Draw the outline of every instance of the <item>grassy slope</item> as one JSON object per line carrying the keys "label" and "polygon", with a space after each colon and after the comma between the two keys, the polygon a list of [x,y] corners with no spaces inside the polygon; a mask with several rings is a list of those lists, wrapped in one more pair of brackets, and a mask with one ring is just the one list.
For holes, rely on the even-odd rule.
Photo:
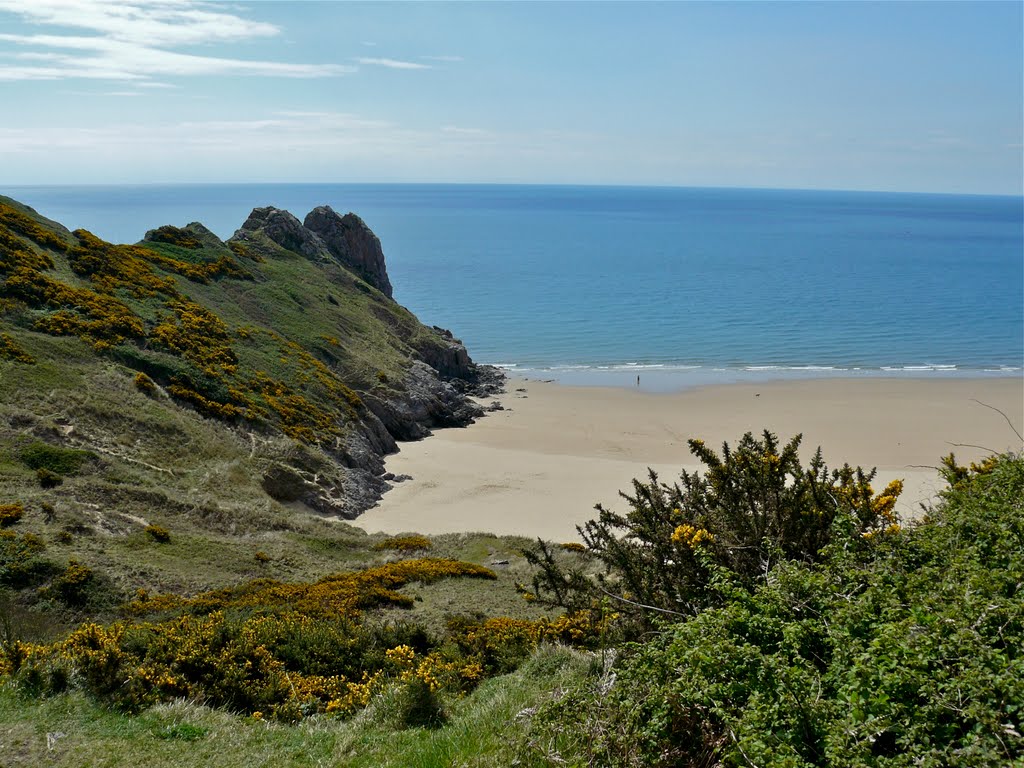
{"label": "grassy slope", "polygon": [[[106,579],[114,596],[127,597],[137,589],[191,594],[262,576],[289,581],[314,580],[334,572],[383,562],[388,556],[371,548],[381,538],[312,512],[302,504],[275,502],[259,483],[269,462],[326,461],[319,449],[284,436],[269,423],[252,430],[202,415],[159,390],[149,395],[134,386],[135,370],[75,336],[55,336],[33,330],[32,322],[47,312],[15,305],[0,309],[0,329],[37,362],[31,365],[0,359],[0,503],[21,502],[26,516],[14,531],[40,535],[46,547],[43,557],[60,565],[75,559]],[[259,370],[304,394],[323,409],[331,406],[304,377],[310,371],[302,356],[308,351],[340,381],[361,391],[395,386],[410,360],[411,345],[428,342],[434,335],[409,312],[336,265],[319,265],[258,239],[248,244],[250,259],[201,234],[201,250],[154,242],[146,246],[163,256],[200,265],[231,256],[253,279],[219,278],[203,284],[155,267],[154,274],[172,277],[178,293],[214,311],[232,332],[248,328],[248,337],[232,340],[241,370]],[[525,564],[517,552],[523,541],[470,535],[441,537],[433,553],[486,564],[493,559],[510,559],[497,582],[447,583],[420,587],[415,610],[431,626],[440,626],[442,614],[469,605],[517,615],[537,615],[514,594],[513,582],[526,579]],[[34,470],[18,457],[25,448],[39,442],[90,451],[94,457],[56,488],[41,489]],[[26,640],[42,639],[82,618],[82,614],[38,604],[42,617],[26,612],[18,622]],[[91,281],[70,269],[68,255],[7,230],[33,251],[47,253],[55,265],[44,274],[75,288],[90,288]],[[159,298],[139,299],[120,289],[115,294],[149,324],[166,311]],[[44,230],[74,245],[75,235],[2,196],[0,202],[29,217]],[[158,544],[144,532],[149,523],[171,531],[170,543]],[[35,586],[14,596],[21,606],[36,602]],[[343,423],[351,415],[335,410],[333,415]],[[256,552],[267,554],[269,561],[257,562]]]}
{"label": "grassy slope", "polygon": [[[9,690],[0,690],[0,764],[8,768],[42,764],[80,768],[134,766],[154,768],[188,765],[198,768],[334,766],[401,768],[499,767],[511,765],[516,755],[517,715],[557,686],[568,685],[585,677],[594,665],[594,658],[564,648],[541,648],[515,673],[487,681],[466,698],[448,701],[449,722],[442,728],[395,730],[386,698],[352,720],[343,722],[322,718],[310,719],[297,726],[283,726],[242,717],[184,702],[156,707],[137,717],[126,717],[98,707],[76,693],[38,702],[25,701]],[[62,734],[55,742],[48,748],[47,734]]]}

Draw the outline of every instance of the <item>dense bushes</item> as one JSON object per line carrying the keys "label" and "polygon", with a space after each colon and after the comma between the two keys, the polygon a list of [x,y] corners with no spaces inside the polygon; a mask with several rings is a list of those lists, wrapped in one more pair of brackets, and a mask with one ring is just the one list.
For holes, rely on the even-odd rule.
{"label": "dense bushes", "polygon": [[[136,618],[109,625],[87,624],[60,642],[44,646],[16,643],[0,653],[0,672],[7,672],[21,688],[40,694],[61,691],[71,680],[99,700],[130,711],[173,698],[190,697],[251,714],[291,720],[316,712],[345,716],[365,706],[372,696],[397,685],[407,724],[438,724],[442,716],[436,693],[468,691],[488,675],[511,670],[543,640],[586,642],[596,624],[587,617],[536,622],[504,620],[453,622],[445,636],[433,637],[414,624],[366,621],[363,614],[372,608],[411,607],[413,600],[395,590],[412,581],[427,583],[448,577],[495,579],[493,572],[472,563],[440,559],[420,559],[389,563],[361,571],[333,575],[313,584],[287,584],[266,579],[189,598],[140,595],[124,612]],[[64,572],[55,576],[45,591],[71,604],[80,598],[93,573],[72,562]]]}
{"label": "dense bushes", "polygon": [[[578,529],[586,545],[577,568],[563,569],[551,548],[542,541],[526,557],[540,569],[533,583],[535,596],[572,611],[594,606],[606,596],[616,600],[616,608],[643,626],[655,615],[690,615],[720,599],[711,588],[712,565],[725,567],[743,584],[749,585],[762,578],[781,558],[815,562],[826,545],[838,534],[856,548],[866,547],[872,538],[898,531],[893,508],[903,485],[896,480],[876,496],[870,484],[875,473],[848,466],[829,471],[818,448],[805,469],[798,458],[799,434],[782,447],[775,435],[765,430],[760,440],[747,433],[734,448],[724,444],[721,457],[699,440],[689,440],[691,451],[707,468],[703,473],[682,471],[679,483],[666,485],[651,471],[649,482],[634,481],[632,495],[622,494],[631,509],[623,515],[598,506],[599,516]],[[587,572],[596,565],[600,568],[594,579]]]}
{"label": "dense bushes", "polygon": [[1011,765],[1024,758],[1024,469],[1021,457],[1005,456],[972,469],[947,463],[946,477],[955,483],[940,508],[918,527],[872,541],[870,551],[857,550],[863,535],[835,520],[830,542],[813,562],[779,559],[750,590],[748,580],[704,553],[710,607],[685,620],[663,623],[641,643],[625,646],[613,679],[595,680],[544,706],[534,719],[526,752],[567,765],[673,766],[708,765],[809,766]]}

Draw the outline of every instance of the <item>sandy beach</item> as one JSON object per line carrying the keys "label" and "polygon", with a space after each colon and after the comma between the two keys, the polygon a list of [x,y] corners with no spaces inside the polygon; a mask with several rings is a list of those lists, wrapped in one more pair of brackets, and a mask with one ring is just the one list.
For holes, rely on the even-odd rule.
{"label": "sandy beach", "polygon": [[905,516],[916,514],[942,485],[934,468],[951,449],[962,460],[979,458],[991,451],[1022,448],[999,408],[1019,432],[1024,430],[1024,379],[1008,378],[979,379],[832,379],[720,385],[669,393],[652,393],[621,388],[566,386],[550,382],[510,379],[505,394],[495,397],[506,410],[492,412],[468,428],[441,430],[421,442],[401,444],[401,452],[387,459],[387,471],[412,476],[386,493],[381,503],[354,522],[368,531],[440,533],[477,530],[565,541],[578,539],[576,526],[591,518],[596,502],[624,511],[627,505],[617,492],[630,489],[632,478],[646,478],[648,466],[670,483],[682,468],[697,469],[685,440],[697,436],[714,446],[736,441],[745,431],[773,430],[784,440],[803,432],[802,456],[808,457],[819,444],[830,467],[848,463],[878,470],[877,488],[897,476],[906,482],[899,510]]}

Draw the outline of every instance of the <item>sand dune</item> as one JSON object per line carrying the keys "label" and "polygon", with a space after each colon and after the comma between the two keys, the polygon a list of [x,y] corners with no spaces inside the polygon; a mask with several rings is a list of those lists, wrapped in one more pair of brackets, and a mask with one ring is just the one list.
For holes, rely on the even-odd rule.
{"label": "sand dune", "polygon": [[980,403],[1002,410],[1019,432],[1024,430],[1024,379],[1009,378],[965,380],[884,379],[812,380],[714,386],[667,394],[601,387],[571,387],[539,381],[509,381],[507,394],[497,397],[507,410],[492,413],[466,429],[441,430],[419,443],[403,444],[400,453],[387,459],[387,470],[414,478],[397,485],[355,523],[369,531],[439,533],[461,531],[484,531],[565,541],[579,538],[574,527],[592,517],[595,502],[625,510],[618,493],[652,468],[667,482],[677,477],[681,468],[696,469],[685,440],[699,436],[712,445],[736,441],[744,432],[770,429],[784,439],[802,431],[805,459],[820,444],[830,467],[846,462],[879,469],[878,487],[898,476],[906,482],[899,512],[911,516],[942,487],[934,469],[940,457],[953,449],[962,459],[976,459],[991,451],[1022,447],[1003,415]]}

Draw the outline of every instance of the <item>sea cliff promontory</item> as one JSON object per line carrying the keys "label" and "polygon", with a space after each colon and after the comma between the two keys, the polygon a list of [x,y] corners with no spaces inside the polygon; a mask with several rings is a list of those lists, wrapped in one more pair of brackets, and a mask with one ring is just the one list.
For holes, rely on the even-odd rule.
{"label": "sea cliff promontory", "polygon": [[[192,469],[192,443],[235,444],[223,457],[279,504],[302,504],[319,513],[352,518],[373,504],[387,487],[382,460],[402,440],[422,439],[435,427],[466,426],[483,413],[468,397],[501,388],[501,372],[473,362],[462,343],[446,330],[425,326],[395,300],[380,241],[359,217],[319,205],[302,222],[286,210],[258,206],[226,242],[199,223],[154,228],[136,245],[110,244],[82,229],[71,231],[11,199],[0,197],[0,292],[4,393],[0,437],[17,456],[24,442],[95,456],[92,470],[75,479],[82,491],[67,494],[72,507],[101,494],[98,485],[114,485],[113,494],[131,498],[152,483],[152,471],[184,479],[201,470],[208,478],[221,472],[216,463]],[[28,467],[14,462],[9,479],[16,484],[35,482]],[[130,467],[135,477],[110,480]],[[216,506],[221,502],[207,497],[202,504]]]}

